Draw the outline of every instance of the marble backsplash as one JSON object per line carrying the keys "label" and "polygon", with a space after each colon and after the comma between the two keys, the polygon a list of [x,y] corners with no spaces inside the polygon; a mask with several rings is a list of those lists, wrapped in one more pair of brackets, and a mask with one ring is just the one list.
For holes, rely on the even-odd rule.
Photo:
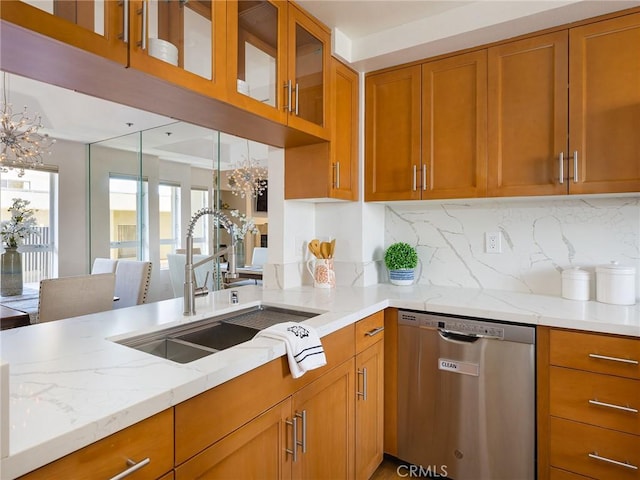
{"label": "marble backsplash", "polygon": [[[640,195],[614,197],[602,196],[501,199],[487,199],[467,201],[403,203],[387,205],[385,213],[385,247],[396,241],[403,241],[417,246],[422,269],[418,282],[422,284],[494,289],[552,295],[561,295],[561,270],[570,267],[583,267],[593,273],[593,285],[595,289],[595,266],[615,261],[634,267],[640,274]],[[486,253],[485,248],[485,232],[501,232],[502,253]],[[637,297],[640,298],[640,282],[636,274]]]}

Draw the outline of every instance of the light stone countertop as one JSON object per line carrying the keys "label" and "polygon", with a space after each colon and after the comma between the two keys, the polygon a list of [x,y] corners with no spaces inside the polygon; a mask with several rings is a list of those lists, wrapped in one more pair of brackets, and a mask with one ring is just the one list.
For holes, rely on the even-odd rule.
{"label": "light stone countertop", "polygon": [[304,323],[316,328],[321,337],[387,307],[395,307],[492,319],[535,325],[544,325],[640,337],[640,306],[617,306],[567,300],[557,297],[500,291],[418,285],[403,287],[381,284],[370,287],[344,287],[328,290],[305,287],[283,290],[269,290],[253,286],[239,287],[240,305],[229,305],[229,291],[216,292],[196,300],[197,315],[190,317],[183,317],[181,298],[70,319],[2,331],[0,335],[0,360],[10,363],[10,425],[9,456],[0,461],[0,476],[2,480],[15,478],[166,409],[285,354],[284,343],[264,338],[256,339],[187,364],[177,364],[111,341],[261,304],[293,308],[321,313]]}

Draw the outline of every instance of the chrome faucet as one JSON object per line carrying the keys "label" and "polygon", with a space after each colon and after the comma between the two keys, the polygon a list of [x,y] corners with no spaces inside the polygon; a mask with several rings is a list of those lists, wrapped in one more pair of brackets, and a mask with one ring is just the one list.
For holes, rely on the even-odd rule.
{"label": "chrome faucet", "polygon": [[[237,240],[233,230],[233,223],[223,212],[206,207],[197,211],[191,219],[187,230],[186,241],[186,257],[185,270],[184,295],[184,307],[183,311],[184,315],[195,315],[195,297],[209,294],[206,285],[199,287],[195,286],[194,271],[195,268],[205,263],[221,256],[227,254],[228,266],[224,279],[233,279],[238,278],[236,267],[236,256],[235,245]],[[198,219],[205,215],[211,215],[216,219],[231,236],[231,243],[228,247],[221,249],[210,256],[195,263],[193,260],[193,230]]]}

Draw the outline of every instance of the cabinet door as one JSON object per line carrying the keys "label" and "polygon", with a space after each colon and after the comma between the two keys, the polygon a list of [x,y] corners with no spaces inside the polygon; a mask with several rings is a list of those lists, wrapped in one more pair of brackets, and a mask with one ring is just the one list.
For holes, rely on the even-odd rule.
{"label": "cabinet door", "polygon": [[0,10],[0,18],[7,21],[84,50],[112,60],[125,66],[128,61],[127,48],[128,32],[124,7],[127,2],[87,0],[80,0],[62,1],[57,0],[48,2],[3,1]]}
{"label": "cabinet door", "polygon": [[131,0],[129,12],[131,37],[130,42],[130,66],[202,94],[223,98],[226,92],[226,2],[210,2],[203,0],[192,0],[188,2],[168,2],[164,0]]}
{"label": "cabinet door", "polygon": [[331,68],[331,146],[330,197],[345,200],[358,200],[358,153],[359,123],[359,96],[358,73],[332,57]]}
{"label": "cabinet door", "polygon": [[353,416],[354,402],[353,398],[354,386],[354,362],[353,357],[293,395],[293,413],[299,417],[297,437],[299,441],[297,459],[293,464],[293,478],[315,478],[338,479],[352,478],[354,470],[354,443]]}
{"label": "cabinet door", "polygon": [[567,194],[566,154],[568,131],[568,35],[567,30],[492,47],[488,51],[488,133],[489,149],[488,172],[488,196],[544,195]]}
{"label": "cabinet door", "polygon": [[355,453],[356,479],[369,479],[383,460],[384,406],[384,341],[378,341],[356,357],[356,410],[355,441],[356,449]]}
{"label": "cabinet door", "polygon": [[421,94],[421,66],[413,66],[367,76],[365,83],[366,95],[365,106],[365,201],[403,200],[416,200],[422,198],[418,187],[418,172],[421,168],[420,150]]}
{"label": "cabinet door", "polygon": [[638,127],[640,123],[640,14],[634,14],[570,29],[570,154],[577,152],[577,158],[570,162],[570,193],[581,194],[589,193],[628,192],[640,190],[640,137]]}
{"label": "cabinet door", "polygon": [[289,126],[326,139],[330,138],[327,110],[329,94],[330,31],[307,15],[293,4],[289,2],[288,9],[288,81],[291,81],[291,101],[286,102],[290,106],[288,121]]}
{"label": "cabinet door", "polygon": [[487,77],[486,52],[484,50],[427,63],[422,66],[422,170],[419,182],[423,199],[438,198],[464,198],[485,196],[486,190],[487,153],[486,144]]}
{"label": "cabinet door", "polygon": [[251,421],[194,457],[176,468],[176,480],[191,480],[217,478],[224,479],[239,478],[248,479],[253,478],[286,479],[291,478],[291,458],[286,449],[292,449],[293,433],[288,422],[291,416],[291,399],[288,398]]}
{"label": "cabinet door", "polygon": [[288,91],[285,87],[287,76],[287,61],[286,57],[287,33],[286,25],[287,11],[287,3],[282,1],[267,1],[232,0],[227,2],[228,16],[228,58],[227,79],[229,100],[242,108],[283,124],[288,120],[285,108],[288,104]]}

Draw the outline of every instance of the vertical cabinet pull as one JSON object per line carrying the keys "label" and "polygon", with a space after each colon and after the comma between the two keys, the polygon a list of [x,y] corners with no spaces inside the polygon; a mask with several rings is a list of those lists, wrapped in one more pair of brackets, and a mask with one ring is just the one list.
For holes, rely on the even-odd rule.
{"label": "vertical cabinet pull", "polygon": [[564,183],[564,152],[560,152],[559,157],[559,183],[562,184]]}
{"label": "vertical cabinet pull", "polygon": [[607,356],[598,354],[591,353],[587,355],[591,358],[602,360],[612,361],[629,364],[636,365],[640,364],[637,360],[627,359],[616,357]]}
{"label": "vertical cabinet pull", "polygon": [[297,416],[294,416],[292,420],[286,420],[285,424],[292,426],[292,449],[286,448],[285,451],[286,453],[292,455],[293,462],[297,462],[297,447],[298,443],[297,436]]}
{"label": "vertical cabinet pull", "polygon": [[139,43],[138,41],[138,46],[140,46],[142,50],[146,50],[147,23],[147,5],[146,0],[144,0],[142,4],[142,8],[137,11],[138,14],[141,15],[141,37]]}
{"label": "vertical cabinet pull", "polygon": [[287,102],[284,106],[284,110],[290,113],[292,112],[292,107],[291,103],[292,97],[292,84],[290,80],[287,82],[285,82],[284,87],[287,91]]}
{"label": "vertical cabinet pull", "polygon": [[122,31],[118,36],[118,38],[122,39],[124,43],[129,43],[129,33],[128,29],[129,23],[129,0],[121,0],[117,5],[122,6],[123,10],[123,14]]}
{"label": "vertical cabinet pull", "polygon": [[118,474],[112,477],[110,480],[120,480],[132,474],[138,470],[150,463],[150,459],[148,457],[143,460],[137,463],[131,459],[127,459],[126,463],[130,467]]}
{"label": "vertical cabinet pull", "polygon": [[334,189],[339,189],[340,185],[340,162],[336,161],[332,166],[334,174],[333,175],[334,180],[333,185]]}
{"label": "vertical cabinet pull", "polygon": [[299,85],[300,84],[296,83],[295,88],[295,115],[298,116],[299,116]]}
{"label": "vertical cabinet pull", "polygon": [[422,190],[425,191],[427,190],[427,186],[426,179],[427,179],[426,175],[426,164],[423,164],[422,167]]}
{"label": "vertical cabinet pull", "polygon": [[623,467],[634,470],[638,470],[638,466],[632,464],[628,462],[622,462],[598,455],[596,451],[587,455],[591,458],[594,459],[615,465]]}
{"label": "vertical cabinet pull", "polygon": [[579,151],[575,150],[572,159],[573,157],[574,167],[574,183],[578,183],[579,181],[578,168],[578,152]]}
{"label": "vertical cabinet pull", "polygon": [[301,412],[296,412],[295,417],[301,419],[302,427],[302,437],[300,441],[296,440],[294,448],[297,448],[299,445],[302,449],[302,453],[307,453],[306,430],[307,421],[306,420],[306,409]]}
{"label": "vertical cabinet pull", "polygon": [[[367,399],[367,371],[366,367],[361,368],[363,369],[358,369],[357,371],[358,377],[362,376],[363,381],[362,382],[362,391],[356,390],[357,397],[362,397],[362,400],[366,401]],[[358,386],[359,384],[361,382],[358,382]]]}
{"label": "vertical cabinet pull", "polygon": [[417,167],[414,163],[413,168],[413,188],[412,186],[413,191],[416,191],[417,189]]}

